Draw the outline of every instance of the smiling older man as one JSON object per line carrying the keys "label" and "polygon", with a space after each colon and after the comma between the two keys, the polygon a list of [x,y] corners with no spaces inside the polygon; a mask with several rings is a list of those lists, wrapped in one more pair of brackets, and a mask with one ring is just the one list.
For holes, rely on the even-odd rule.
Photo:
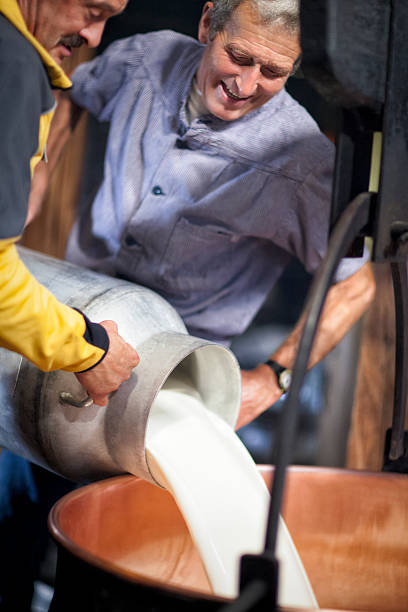
{"label": "smiling older man", "polygon": [[[100,120],[110,122],[103,181],[90,210],[83,210],[71,235],[67,255],[70,260],[150,287],[165,297],[179,312],[191,333],[226,344],[245,330],[291,259],[296,256],[310,273],[316,270],[326,251],[328,233],[334,148],[302,106],[293,100],[283,87],[295,69],[300,57],[298,0],[217,0],[204,4],[197,40],[168,30],[130,37],[113,43],[100,57],[79,67],[73,75],[73,89],[65,105],[86,108]],[[367,307],[373,297],[374,284],[370,266],[361,259],[344,261],[337,272],[337,282],[331,289],[311,360],[311,366],[331,350]],[[301,320],[285,343],[271,357],[270,362],[243,373],[243,400],[238,426],[246,424],[276,401],[287,387],[287,369],[293,365],[301,328]],[[61,104],[60,126],[69,126]],[[59,129],[57,141],[60,148],[64,142]]]}

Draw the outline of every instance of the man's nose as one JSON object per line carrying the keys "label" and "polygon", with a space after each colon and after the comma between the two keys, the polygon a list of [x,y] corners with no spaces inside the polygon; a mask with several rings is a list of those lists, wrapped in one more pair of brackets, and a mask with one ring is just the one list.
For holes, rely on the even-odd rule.
{"label": "man's nose", "polygon": [[241,68],[240,75],[236,79],[240,97],[247,97],[251,96],[255,94],[257,90],[259,79],[261,75],[259,67],[260,66],[255,65],[251,66],[242,66]]}
{"label": "man's nose", "polygon": [[106,21],[99,21],[88,25],[82,29],[79,33],[86,41],[88,46],[92,48],[97,47],[100,43],[104,29]]}

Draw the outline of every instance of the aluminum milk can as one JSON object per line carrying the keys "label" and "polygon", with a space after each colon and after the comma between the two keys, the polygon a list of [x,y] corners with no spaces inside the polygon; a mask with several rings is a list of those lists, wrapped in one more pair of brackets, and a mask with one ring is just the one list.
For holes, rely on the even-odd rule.
{"label": "aluminum milk can", "polygon": [[130,472],[152,482],[145,455],[145,431],[152,402],[165,381],[180,368],[187,374],[208,409],[214,411],[233,427],[239,413],[241,382],[239,366],[232,352],[220,345],[189,335],[180,317],[169,303],[149,289],[129,282],[111,277],[20,247],[20,256],[33,275],[62,302],[80,309],[94,322],[112,318],[118,325],[120,335],[138,351],[141,362],[133,371],[130,379],[111,395],[108,406],[102,407],[91,404],[80,407],[65,403],[65,393],[80,401],[87,395],[73,373],[58,371],[45,374],[22,356],[0,348],[0,446],[67,478],[79,482],[86,482],[126,472]]}

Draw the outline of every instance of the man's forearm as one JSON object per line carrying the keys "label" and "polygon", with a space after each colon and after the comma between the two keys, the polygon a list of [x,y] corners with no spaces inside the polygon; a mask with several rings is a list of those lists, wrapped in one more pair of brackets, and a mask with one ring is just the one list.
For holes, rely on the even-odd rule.
{"label": "man's forearm", "polygon": [[[334,348],[368,308],[374,298],[375,288],[374,278],[370,264],[366,263],[355,274],[333,286],[328,293],[311,353],[308,368],[312,367],[322,359]],[[294,364],[306,316],[304,312],[294,329],[285,341],[274,353],[272,358],[282,365],[291,368]]]}
{"label": "man's forearm", "polygon": [[[345,280],[333,286],[328,293],[309,361],[308,368],[312,367],[332,350],[362,315],[369,306],[373,299],[375,291],[375,283],[370,264],[365,264],[359,271]],[[248,371],[242,371],[242,398],[240,415],[236,427],[239,428],[250,422],[279,399],[282,393],[279,387],[276,375],[268,365],[260,364],[255,369]],[[304,312],[294,329],[288,337],[270,358],[290,369],[294,364],[306,316]]]}

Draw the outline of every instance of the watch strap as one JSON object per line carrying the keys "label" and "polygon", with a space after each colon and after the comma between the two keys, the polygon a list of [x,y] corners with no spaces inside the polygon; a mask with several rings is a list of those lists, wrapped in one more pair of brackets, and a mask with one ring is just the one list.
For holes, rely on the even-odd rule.
{"label": "watch strap", "polygon": [[273,360],[268,360],[264,363],[267,365],[273,370],[278,378],[278,380],[280,375],[284,370],[288,369],[286,368],[275,361]]}
{"label": "watch strap", "polygon": [[279,387],[283,393],[287,393],[291,380],[291,375],[292,373],[290,369],[282,365],[271,359],[265,362],[265,365],[267,365],[273,370],[276,375]]}

